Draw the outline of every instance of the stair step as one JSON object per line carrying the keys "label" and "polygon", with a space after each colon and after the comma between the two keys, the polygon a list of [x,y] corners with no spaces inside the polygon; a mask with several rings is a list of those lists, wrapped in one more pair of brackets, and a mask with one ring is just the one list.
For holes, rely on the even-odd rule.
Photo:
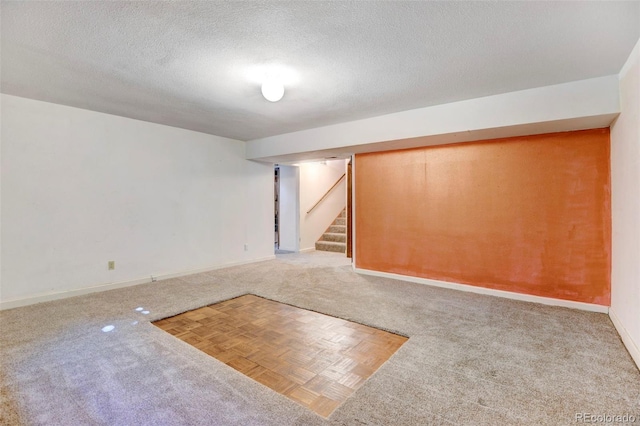
{"label": "stair step", "polygon": [[315,246],[316,250],[320,251],[324,251],[344,253],[346,252],[346,245],[345,243],[330,241],[316,241]]}
{"label": "stair step", "polygon": [[342,233],[330,233],[326,232],[328,233],[324,233],[320,240],[323,241],[329,241],[346,243],[346,234]]}
{"label": "stair step", "polygon": [[341,233],[346,234],[346,225],[330,225],[326,232],[331,233]]}
{"label": "stair step", "polygon": [[346,225],[346,218],[340,217],[339,217],[334,221],[333,225]]}
{"label": "stair step", "polygon": [[343,209],[339,215],[338,218],[346,218],[346,209]]}

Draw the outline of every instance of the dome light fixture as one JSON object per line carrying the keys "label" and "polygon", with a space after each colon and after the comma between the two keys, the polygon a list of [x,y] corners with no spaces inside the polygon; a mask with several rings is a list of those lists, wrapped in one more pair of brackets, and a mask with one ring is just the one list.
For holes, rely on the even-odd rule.
{"label": "dome light fixture", "polygon": [[271,102],[276,102],[283,98],[284,92],[284,87],[282,83],[278,80],[274,79],[267,79],[262,83],[261,90],[263,95],[267,100]]}

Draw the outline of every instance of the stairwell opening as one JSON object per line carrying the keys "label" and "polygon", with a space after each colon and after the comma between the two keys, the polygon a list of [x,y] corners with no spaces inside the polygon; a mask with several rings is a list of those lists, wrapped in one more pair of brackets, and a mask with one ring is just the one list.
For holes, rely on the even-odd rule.
{"label": "stairwell opening", "polygon": [[276,253],[318,251],[329,251],[344,254],[348,252],[347,201],[348,164],[343,158],[318,162],[307,162],[290,165],[278,164],[275,174],[275,216],[276,220],[275,249]]}

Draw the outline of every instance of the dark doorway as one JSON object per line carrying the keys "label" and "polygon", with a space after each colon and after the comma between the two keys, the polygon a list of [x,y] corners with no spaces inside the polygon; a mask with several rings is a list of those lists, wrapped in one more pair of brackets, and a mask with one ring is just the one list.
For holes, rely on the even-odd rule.
{"label": "dark doorway", "polygon": [[274,229],[275,233],[274,238],[274,247],[276,250],[279,249],[279,197],[280,187],[279,172],[280,170],[278,165],[276,163],[274,170],[274,207],[275,225]]}

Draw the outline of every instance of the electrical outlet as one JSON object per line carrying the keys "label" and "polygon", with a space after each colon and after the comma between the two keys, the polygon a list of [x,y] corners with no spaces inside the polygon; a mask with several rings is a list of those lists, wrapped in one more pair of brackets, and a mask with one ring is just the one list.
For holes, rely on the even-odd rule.
{"label": "electrical outlet", "polygon": [[248,251],[249,249],[249,248],[248,244],[244,244],[244,251]]}
{"label": "electrical outlet", "polygon": [[115,268],[115,261],[108,261],[108,270],[114,270]]}

